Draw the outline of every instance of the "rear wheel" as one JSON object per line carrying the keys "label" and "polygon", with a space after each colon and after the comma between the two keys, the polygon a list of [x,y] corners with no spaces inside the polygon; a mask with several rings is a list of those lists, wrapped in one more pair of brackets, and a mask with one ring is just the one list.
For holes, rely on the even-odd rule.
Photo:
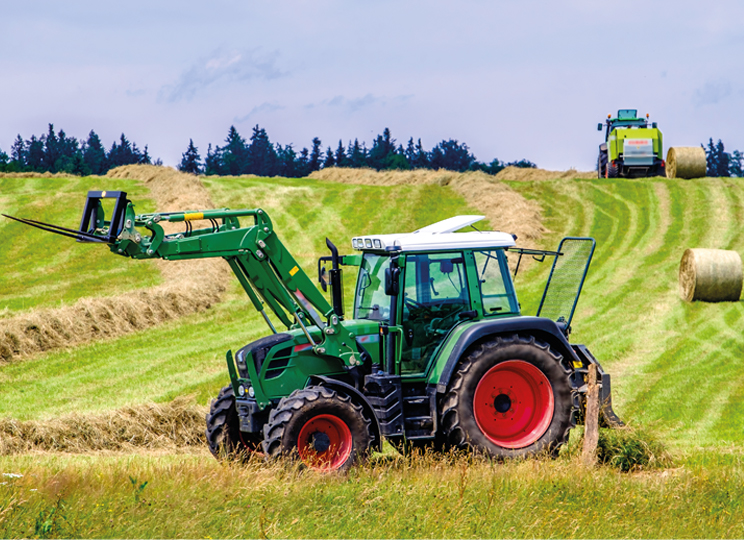
{"label": "rear wheel", "polygon": [[294,391],[290,396],[283,398],[269,416],[269,421],[264,427],[263,450],[269,458],[284,456],[298,459],[308,468],[324,471],[346,470],[357,461],[367,456],[371,442],[370,421],[364,417],[361,406],[354,404],[348,396],[343,396],[332,390],[321,386],[313,386]]}
{"label": "rear wheel", "polygon": [[547,344],[537,342],[533,339],[515,336],[509,339],[498,338],[483,345],[463,361],[454,377],[444,401],[442,422],[444,434],[451,445],[461,448],[473,448],[497,458],[528,456],[542,451],[555,452],[567,439],[570,430],[574,425],[572,388],[569,379],[570,369],[562,364],[562,358],[551,351]]}
{"label": "rear wheel", "polygon": [[611,163],[610,162],[607,166],[607,177],[610,178],[617,178],[619,174],[619,170],[617,166]]}
{"label": "rear wheel", "polygon": [[217,398],[211,402],[210,410],[206,417],[206,436],[210,450],[217,459],[233,458],[246,459],[250,453],[256,450],[261,441],[260,435],[240,432],[239,423],[232,386],[222,388]]}

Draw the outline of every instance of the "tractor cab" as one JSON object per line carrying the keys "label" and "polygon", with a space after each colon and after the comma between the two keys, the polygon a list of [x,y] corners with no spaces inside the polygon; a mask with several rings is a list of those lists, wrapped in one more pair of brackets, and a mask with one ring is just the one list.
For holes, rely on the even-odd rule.
{"label": "tractor cab", "polygon": [[362,252],[355,297],[353,318],[379,321],[383,326],[398,327],[402,335],[397,351],[390,354],[398,360],[389,366],[390,372],[402,375],[424,375],[435,353],[453,328],[464,321],[519,315],[519,306],[504,250],[514,246],[514,237],[508,233],[488,231],[454,232],[481,220],[484,216],[458,216],[409,233],[394,235],[376,235],[354,238],[351,246]]}

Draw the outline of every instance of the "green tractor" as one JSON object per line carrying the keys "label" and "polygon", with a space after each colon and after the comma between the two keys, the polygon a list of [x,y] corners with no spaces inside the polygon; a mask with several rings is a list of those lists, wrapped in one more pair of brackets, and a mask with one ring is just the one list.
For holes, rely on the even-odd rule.
{"label": "green tractor", "polygon": [[[475,230],[455,233],[479,221],[483,216],[457,216],[409,233],[358,236],[351,240],[352,254],[341,255],[330,240],[325,239],[331,254],[318,260],[318,276],[322,290],[330,289],[330,303],[281,242],[268,215],[262,209],[188,211],[137,215],[125,192],[89,192],[79,231],[21,218],[11,218],[85,242],[107,243],[112,253],[136,259],[160,258],[171,261],[211,257],[225,258],[271,333],[226,355],[229,382],[213,401],[206,419],[206,436],[211,452],[219,459],[261,450],[270,459],[288,455],[317,470],[342,470],[382,447],[383,439],[402,449],[423,446],[473,449],[498,459],[556,452],[583,414],[588,368],[594,363],[600,374],[603,419],[612,426],[622,424],[611,408],[610,378],[585,346],[568,343],[571,321],[595,246],[592,238],[564,238],[556,252],[517,248],[512,234]],[[554,263],[536,316],[522,315],[507,261],[508,252],[517,258],[515,273],[524,254],[541,261],[551,256]],[[343,267],[355,268],[357,277],[351,317],[346,317],[343,296]],[[164,234],[161,222],[184,223],[184,232]],[[194,229],[194,221],[207,221],[210,226]],[[103,202],[114,209],[107,220]]]}
{"label": "green tractor", "polygon": [[[599,154],[597,164],[598,178],[665,176],[665,162],[663,158],[663,145],[662,134],[654,121],[649,128],[648,115],[644,118],[638,117],[636,109],[620,109],[615,119],[609,115],[604,125],[605,129],[605,141],[599,147]],[[602,131],[603,123],[598,123],[598,131]]]}

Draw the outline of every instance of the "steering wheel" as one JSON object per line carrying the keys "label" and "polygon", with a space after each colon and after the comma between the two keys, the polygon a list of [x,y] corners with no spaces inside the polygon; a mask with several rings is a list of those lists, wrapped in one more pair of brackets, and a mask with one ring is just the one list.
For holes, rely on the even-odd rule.
{"label": "steering wheel", "polygon": [[423,304],[412,299],[408,297],[404,297],[404,302],[407,307],[416,309],[420,309],[425,308],[424,304]]}

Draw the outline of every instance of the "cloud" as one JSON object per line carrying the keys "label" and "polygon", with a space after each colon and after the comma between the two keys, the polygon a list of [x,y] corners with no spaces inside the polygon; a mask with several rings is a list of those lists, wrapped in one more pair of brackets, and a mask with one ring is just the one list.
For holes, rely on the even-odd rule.
{"label": "cloud", "polygon": [[730,95],[731,95],[732,91],[730,82],[726,80],[715,82],[708,82],[701,88],[696,89],[693,95],[693,104],[698,107],[716,104]]}
{"label": "cloud", "polygon": [[198,93],[217,83],[226,84],[260,79],[269,80],[281,77],[287,74],[277,66],[278,52],[262,53],[258,49],[248,50],[230,50],[218,49],[208,57],[200,59],[185,71],[181,75],[175,83],[163,86],[160,91],[160,98],[170,102],[175,102],[183,100],[190,100]]}
{"label": "cloud", "polygon": [[329,99],[324,100],[317,104],[311,103],[304,107],[310,109],[318,107],[326,107],[341,110],[352,113],[362,111],[377,106],[385,106],[389,104],[398,104],[406,102],[413,98],[413,95],[402,95],[391,98],[381,97],[369,93],[361,97],[355,98],[349,98],[339,95]]}
{"label": "cloud", "polygon": [[264,113],[271,113],[276,111],[285,109],[285,107],[280,105],[266,102],[254,107],[250,112],[243,116],[234,118],[234,122],[238,124],[242,123],[259,114]]}

